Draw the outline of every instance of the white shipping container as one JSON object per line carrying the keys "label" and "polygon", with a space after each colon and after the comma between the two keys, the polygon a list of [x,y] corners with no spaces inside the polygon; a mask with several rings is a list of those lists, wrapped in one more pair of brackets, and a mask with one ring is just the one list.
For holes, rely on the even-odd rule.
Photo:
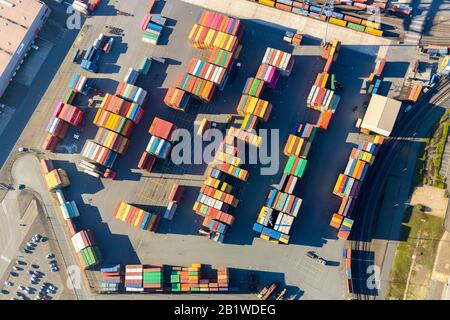
{"label": "white shipping container", "polygon": [[60,204],[60,205],[65,203],[66,202],[65,199],[64,195],[61,189],[57,189],[55,192],[58,199],[58,201]]}
{"label": "white shipping container", "polygon": [[313,85],[307,99],[307,104],[310,105],[312,101],[313,95],[314,97],[315,91],[316,91],[318,87],[314,86]]}

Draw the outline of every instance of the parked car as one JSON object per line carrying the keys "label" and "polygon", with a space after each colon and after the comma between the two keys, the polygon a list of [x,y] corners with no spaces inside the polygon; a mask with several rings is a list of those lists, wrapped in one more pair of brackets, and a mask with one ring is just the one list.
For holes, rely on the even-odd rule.
{"label": "parked car", "polygon": [[4,285],[8,287],[12,287],[13,285],[14,284],[10,281],[6,281],[5,280]]}

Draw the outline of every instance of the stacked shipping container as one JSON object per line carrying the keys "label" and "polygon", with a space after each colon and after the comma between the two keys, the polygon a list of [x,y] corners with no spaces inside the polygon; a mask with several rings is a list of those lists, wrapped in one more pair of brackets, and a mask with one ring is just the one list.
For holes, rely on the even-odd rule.
{"label": "stacked shipping container", "polygon": [[[253,230],[259,233],[261,238],[276,243],[288,244],[290,231],[294,220],[298,215],[302,200],[294,195],[296,186],[304,174],[307,163],[307,158],[318,128],[326,129],[332,114],[336,108],[339,98],[335,96],[333,91],[325,88],[328,78],[328,72],[331,66],[332,62],[336,60],[339,47],[339,43],[335,40],[332,45],[327,45],[322,56],[327,61],[324,68],[324,72],[319,74],[311,91],[316,91],[320,87],[322,98],[318,104],[317,93],[311,94],[307,101],[309,107],[318,110],[321,114],[318,123],[305,122],[300,124],[296,124],[288,138],[284,150],[284,154],[289,157],[284,169],[282,178],[277,188],[270,191],[265,204],[262,208],[254,225]],[[261,67],[258,73],[265,74],[272,72],[270,67],[275,68],[281,74],[289,74],[293,63],[286,59],[290,56],[278,52],[274,49],[268,48],[263,60],[267,66]],[[326,103],[321,102],[326,95]]]}
{"label": "stacked shipping container", "polygon": [[172,135],[176,127],[173,123],[167,121],[157,117],[155,117],[149,129],[151,136],[150,140],[145,150],[142,155],[138,164],[138,168],[147,171],[151,171],[155,163],[156,158],[159,158],[165,160],[169,157],[172,146]]}
{"label": "stacked shipping container", "polygon": [[97,245],[92,231],[90,229],[86,231],[81,231],[72,236],[72,243],[80,262],[80,264],[83,268],[88,269],[93,267],[101,263],[103,259],[100,250]]}
{"label": "stacked shipping container", "polygon": [[151,231],[155,232],[159,224],[160,218],[157,214],[153,214],[128,204],[125,202],[118,202],[115,209],[113,213],[113,217],[118,220],[125,222],[133,226],[138,229]]}
{"label": "stacked shipping container", "polygon": [[189,95],[208,103],[212,101],[215,95],[216,89],[223,90],[228,78],[228,74],[233,66],[233,62],[238,54],[241,40],[243,35],[243,29],[240,20],[206,10],[202,10],[196,18],[196,22],[191,31],[188,37],[194,47],[210,50],[208,59],[204,59],[192,58],[188,65],[186,73],[180,73],[174,86],[169,88],[164,99],[165,104],[169,107],[181,111],[187,111],[189,103]]}
{"label": "stacked shipping container", "polygon": [[[314,3],[305,0],[249,0],[252,1],[258,1],[257,2],[270,7],[274,7],[283,11],[290,12],[323,21],[327,21],[327,17],[324,13],[322,6],[322,4]],[[349,28],[358,31],[381,37],[383,34],[380,23],[377,23],[366,19],[362,19],[354,16],[333,11],[329,18],[329,22],[336,25]],[[367,5],[359,1],[334,1],[335,4],[343,3],[352,5],[359,9],[366,10],[369,12],[376,10],[381,7],[375,4],[371,5]]]}
{"label": "stacked shipping container", "polygon": [[334,187],[333,193],[341,198],[341,203],[337,212],[333,214],[329,225],[338,230],[338,237],[342,239],[347,239],[351,231],[353,221],[351,218],[354,201],[357,197],[363,181],[369,167],[373,163],[379,144],[383,142],[383,138],[380,136],[376,136],[373,142],[366,141],[358,145],[358,148],[353,148],[346,167],[344,173],[339,174],[338,178]]}
{"label": "stacked shipping container", "polygon": [[193,264],[189,267],[175,266],[130,265],[125,265],[124,271],[120,265],[101,267],[102,278],[101,289],[103,293],[120,292],[124,290],[127,292],[156,293],[202,293],[225,292],[229,291],[230,279],[228,267],[217,267],[217,274],[214,278],[210,279],[204,277],[201,264]]}

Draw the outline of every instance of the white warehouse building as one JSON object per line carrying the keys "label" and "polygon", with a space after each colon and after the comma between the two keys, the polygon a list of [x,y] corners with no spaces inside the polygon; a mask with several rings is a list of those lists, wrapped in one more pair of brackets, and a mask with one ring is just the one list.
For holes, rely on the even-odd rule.
{"label": "white warehouse building", "polygon": [[31,45],[41,30],[42,27],[50,14],[50,9],[43,2],[36,0],[0,0],[0,69],[1,73],[0,86],[0,97],[2,96],[15,74],[17,69],[21,64]]}

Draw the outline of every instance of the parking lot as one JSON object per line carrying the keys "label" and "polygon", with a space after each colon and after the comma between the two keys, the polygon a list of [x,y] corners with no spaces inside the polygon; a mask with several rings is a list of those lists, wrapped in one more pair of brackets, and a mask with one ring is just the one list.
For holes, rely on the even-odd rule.
{"label": "parking lot", "polygon": [[[257,270],[262,286],[269,281],[278,280],[288,287],[288,296],[293,298],[320,299],[342,299],[345,289],[339,259],[343,241],[337,240],[335,232],[328,226],[330,215],[337,205],[337,199],[331,193],[339,172],[343,170],[352,146],[346,143],[347,133],[356,130],[354,124],[362,111],[352,112],[353,105],[362,105],[364,99],[359,93],[363,78],[370,74],[375,58],[356,51],[357,47],[342,46],[340,56],[331,70],[344,87],[341,102],[328,130],[317,136],[309,156],[306,174],[299,187],[299,196],[304,199],[300,214],[292,228],[290,245],[276,245],[259,239],[251,229],[271,185],[279,182],[287,158],[281,152],[293,124],[307,117],[306,98],[317,73],[322,70],[324,62],[320,57],[320,39],[306,34],[301,47],[294,49],[282,40],[285,31],[283,27],[249,19],[243,21],[246,31],[239,61],[243,65],[236,79],[219,92],[211,105],[199,104],[185,114],[167,108],[162,101],[168,87],[173,84],[178,73],[184,71],[190,58],[202,54],[192,47],[187,38],[199,8],[179,1],[160,1],[158,10],[169,19],[169,26],[165,28],[161,46],[143,44],[139,23],[142,19],[147,1],[137,0],[131,3],[127,1],[113,1],[101,7],[94,17],[88,19],[47,92],[39,105],[39,110],[47,110],[44,116],[47,122],[53,106],[64,97],[73,72],[79,72],[93,78],[98,89],[111,93],[126,74],[128,67],[136,67],[144,57],[156,56],[166,58],[166,64],[153,63],[148,77],[139,79],[137,84],[149,92],[150,97],[145,106],[144,118],[134,131],[128,152],[116,162],[117,180],[99,180],[77,171],[75,164],[85,141],[94,137],[97,128],[91,123],[95,110],[89,110],[87,125],[79,140],[71,138],[74,131],[59,145],[55,165],[68,171],[72,184],[65,192],[66,198],[77,202],[81,214],[78,223],[81,228],[93,230],[107,263],[132,263],[186,265],[196,262],[216,266],[228,266],[235,269],[235,283],[245,278],[248,270]],[[205,165],[190,165],[176,166],[169,162],[158,163],[152,173],[142,174],[135,169],[139,158],[151,137],[147,132],[154,115],[173,122],[179,127],[191,130],[197,115],[224,116],[234,114],[246,79],[255,75],[267,46],[293,52],[296,60],[291,76],[281,78],[276,88],[266,90],[263,98],[271,102],[273,106],[272,115],[266,127],[280,129],[279,163],[280,169],[276,175],[260,176],[259,166],[249,166],[250,177],[247,183],[236,183],[240,203],[234,214],[236,219],[223,245],[208,240],[197,234],[203,218],[193,213],[192,206],[202,184]],[[143,206],[153,212],[160,212],[167,203],[167,193],[174,182],[188,186],[186,195],[173,221],[163,221],[155,234],[135,229],[126,224],[113,219],[112,213],[117,201],[125,201]],[[76,49],[85,50],[101,32],[107,33],[106,25],[125,30],[123,36],[117,40],[111,52],[102,59],[99,74],[89,74],[68,60]],[[316,251],[330,262],[327,267],[314,263],[304,255],[309,250]],[[129,16],[114,16],[113,8],[128,12]],[[35,139],[34,143],[37,148],[42,140]],[[45,132],[36,132],[42,139]]]}
{"label": "parking lot", "polygon": [[[44,235],[45,231],[42,224],[36,222],[30,230],[25,242],[21,244],[20,250],[15,258],[10,263],[6,276],[2,278],[2,283],[0,284],[2,300],[12,299],[25,300],[48,300],[70,297],[63,293],[66,284],[62,282],[60,267],[57,254],[52,251],[51,244],[51,239]],[[32,238],[37,234],[41,237],[41,241],[33,241]],[[52,260],[57,267],[56,268],[51,265]],[[52,291],[52,287],[57,288]]]}

